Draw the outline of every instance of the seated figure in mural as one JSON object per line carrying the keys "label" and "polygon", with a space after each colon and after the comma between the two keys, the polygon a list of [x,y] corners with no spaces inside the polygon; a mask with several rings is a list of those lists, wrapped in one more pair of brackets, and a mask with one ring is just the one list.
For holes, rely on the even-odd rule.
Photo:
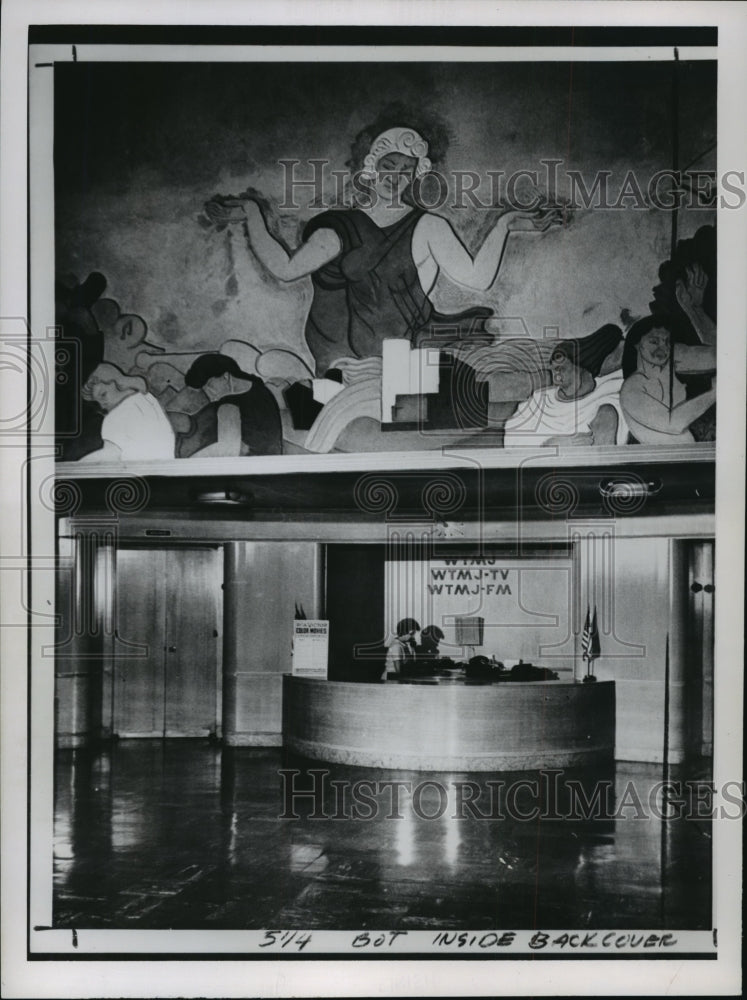
{"label": "seated figure in mural", "polygon": [[104,414],[100,432],[103,443],[102,447],[83,456],[79,462],[134,461],[173,458],[175,453],[175,436],[170,422],[157,400],[149,391],[145,378],[125,374],[113,364],[103,363],[97,366],[87,379],[82,390],[83,398],[94,402]]}
{"label": "seated figure in mural", "polygon": [[420,631],[420,626],[418,622],[410,617],[397,622],[396,636],[387,649],[383,679],[386,679],[387,673],[407,675],[415,661],[418,635]]}
{"label": "seated figure in mural", "polygon": [[549,359],[553,385],[534,392],[531,397],[521,404],[505,424],[504,447],[533,446],[580,446],[621,444],[626,442],[627,430],[620,403],[621,375],[619,370],[597,378],[604,358],[622,338],[618,327],[606,326],[592,337],[560,342]]}
{"label": "seated figure in mural", "polygon": [[[623,374],[625,379],[620,395],[621,406],[632,435],[640,444],[672,444],[689,443],[696,440],[689,427],[716,402],[716,352],[713,344],[689,345],[672,342],[671,322],[666,316],[652,315],[640,320],[632,326],[626,337],[623,358]],[[713,374],[710,388],[692,398],[687,398],[687,391],[680,376],[701,373]]]}
{"label": "seated figure in mural", "polygon": [[244,221],[249,244],[257,259],[279,280],[288,282],[312,275],[313,298],[304,333],[319,375],[324,375],[338,358],[381,357],[384,338],[406,338],[416,345],[426,339],[492,339],[484,330],[484,323],[493,311],[479,307],[451,317],[436,312],[430,298],[441,273],[460,286],[479,291],[487,290],[496,279],[509,231],[543,231],[562,221],[559,209],[504,212],[473,257],[446,219],[424,209],[418,201],[419,186],[445,152],[448,141],[444,127],[434,125],[429,139],[403,121],[385,114],[356,137],[349,165],[353,173],[356,208],[328,210],[314,217],[304,228],[302,245],[291,254],[270,234],[258,203],[252,199],[229,207],[217,199],[205,206],[214,222]]}
{"label": "seated figure in mural", "polygon": [[208,405],[193,417],[195,424],[215,440],[193,453],[190,457],[219,457],[282,454],[282,428],[278,404],[270,391],[259,377],[245,373],[233,358],[219,354],[206,354],[194,361],[185,376],[185,386],[202,390],[209,401]]}

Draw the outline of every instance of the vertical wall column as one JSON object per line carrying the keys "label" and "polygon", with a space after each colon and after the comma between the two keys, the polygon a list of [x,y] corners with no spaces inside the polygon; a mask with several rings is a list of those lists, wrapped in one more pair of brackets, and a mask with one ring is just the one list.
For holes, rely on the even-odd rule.
{"label": "vertical wall column", "polygon": [[323,603],[323,547],[314,543],[277,542],[233,542],[225,546],[224,588],[223,711],[223,738],[228,745],[276,746],[282,743],[282,675],[292,670],[292,632],[296,606],[302,606],[308,618],[320,616]]}
{"label": "vertical wall column", "polygon": [[669,640],[668,709],[667,754],[669,763],[681,763],[688,754],[687,707],[687,663],[689,654],[688,599],[688,581],[689,543],[672,539],[668,542],[670,546]]}
{"label": "vertical wall column", "polygon": [[59,538],[56,603],[60,619],[55,646],[55,730],[57,747],[79,747],[102,734],[102,705],[105,682],[103,667],[105,644],[111,637],[111,563],[113,533],[105,528],[78,529],[74,536]]}
{"label": "vertical wall column", "polygon": [[[93,584],[81,567],[82,558],[80,551],[83,544],[80,539],[63,538],[59,544],[59,559],[56,584],[56,605],[60,620],[55,654],[55,731],[57,745],[61,747],[75,747],[83,745],[88,740],[90,729],[89,690],[90,661],[86,657],[89,641],[82,628],[84,590],[90,593]],[[89,571],[93,562],[89,559]]]}
{"label": "vertical wall column", "polygon": [[698,609],[700,625],[699,629],[702,670],[700,679],[701,721],[699,745],[694,746],[695,752],[705,756],[713,755],[713,743],[714,647],[715,594],[714,589],[714,541],[702,541],[694,544],[691,571],[694,578],[689,588],[693,598],[693,602]]}
{"label": "vertical wall column", "polygon": [[686,667],[687,694],[686,703],[688,730],[688,751],[694,756],[711,756],[713,749],[713,675],[714,653],[714,545],[712,539],[674,542],[680,567],[680,585],[678,589],[678,604],[683,623],[682,628],[683,655]]}

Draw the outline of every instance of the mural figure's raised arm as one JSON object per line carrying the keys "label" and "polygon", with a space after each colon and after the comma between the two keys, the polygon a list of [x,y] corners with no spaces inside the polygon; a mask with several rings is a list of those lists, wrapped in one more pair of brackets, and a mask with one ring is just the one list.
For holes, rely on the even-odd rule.
{"label": "mural figure's raised arm", "polygon": [[340,239],[332,229],[318,229],[295,251],[289,252],[269,231],[260,207],[256,201],[242,198],[223,199],[213,198],[205,204],[205,211],[212,222],[219,224],[243,222],[251,250],[263,266],[278,280],[289,282],[311,274],[335,258],[342,250]]}
{"label": "mural figure's raised arm", "polygon": [[342,250],[341,242],[337,234],[331,229],[318,229],[295,251],[290,253],[269,233],[262,212],[255,201],[247,201],[245,205],[246,226],[251,249],[262,264],[279,280],[289,282],[311,274],[335,258]]}
{"label": "mural figure's raised arm", "polygon": [[423,215],[413,236],[413,256],[420,272],[431,262],[435,266],[432,286],[441,272],[455,283],[476,290],[486,291],[497,278],[509,232],[517,231],[542,232],[562,222],[560,209],[547,211],[512,210],[501,215],[478,251],[472,256],[448,221],[441,217],[431,214]]}
{"label": "mural figure's raised arm", "polygon": [[708,283],[708,278],[702,266],[698,262],[686,268],[686,279],[679,279],[676,283],[675,290],[677,301],[690,320],[702,344],[712,346],[716,345],[716,324],[703,307],[704,294]]}

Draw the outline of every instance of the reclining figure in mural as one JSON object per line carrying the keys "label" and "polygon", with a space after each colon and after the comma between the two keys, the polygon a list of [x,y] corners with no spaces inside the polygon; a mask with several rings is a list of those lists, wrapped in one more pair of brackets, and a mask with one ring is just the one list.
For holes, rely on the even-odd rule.
{"label": "reclining figure in mural", "polygon": [[331,210],[317,215],[305,226],[302,245],[291,254],[270,234],[257,201],[227,203],[218,198],[206,204],[207,215],[215,222],[243,221],[252,251],[269,272],[281,281],[290,282],[311,275],[314,294],[304,333],[315,362],[317,376],[323,376],[337,359],[381,357],[384,338],[405,338],[416,346],[425,340],[493,339],[483,328],[492,310],[478,307],[453,316],[440,314],[429,299],[441,274],[461,286],[481,292],[489,288],[497,276],[508,234],[513,231],[543,231],[562,222],[560,208],[531,211],[509,211],[502,214],[473,257],[446,219],[425,210],[418,202],[418,188],[444,150],[402,122],[379,130],[384,118],[357,136],[350,165],[356,173],[356,208]]}
{"label": "reclining figure in mural", "polygon": [[610,324],[593,336],[579,340],[566,340],[556,346],[550,359],[552,386],[535,391],[531,397],[519,405],[515,413],[505,422],[504,446],[578,446],[622,444],[626,442],[628,431],[620,404],[621,374],[616,371],[598,378],[602,362],[621,340],[621,331]]}
{"label": "reclining figure in mural", "polygon": [[209,401],[193,418],[196,432],[200,431],[210,437],[211,443],[192,453],[196,457],[220,457],[258,455],[277,455],[282,453],[282,431],[280,414],[276,400],[261,379],[242,370],[235,359],[219,354],[206,354],[195,360],[185,376],[185,386],[202,390]]}
{"label": "reclining figure in mural", "polygon": [[115,365],[103,362],[95,368],[83,386],[82,397],[93,402],[104,412],[100,433],[103,443],[102,447],[81,457],[78,462],[109,462],[170,459],[175,455],[175,435],[168,418],[155,397],[149,392],[146,380],[138,376],[126,375]]}

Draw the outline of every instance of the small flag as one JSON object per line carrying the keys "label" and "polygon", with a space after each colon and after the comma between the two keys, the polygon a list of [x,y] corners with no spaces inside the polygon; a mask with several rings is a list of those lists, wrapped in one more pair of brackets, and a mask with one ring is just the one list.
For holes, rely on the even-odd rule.
{"label": "small flag", "polygon": [[590,610],[589,606],[587,604],[587,613],[581,639],[582,658],[586,660],[590,659],[592,640],[591,633]]}
{"label": "small flag", "polygon": [[590,662],[599,657],[601,653],[600,641],[599,636],[597,618],[597,609],[595,604],[591,627],[590,646],[588,658]]}
{"label": "small flag", "polygon": [[598,629],[597,612],[596,604],[595,606],[593,616],[590,615],[590,609],[587,604],[587,613],[581,640],[582,658],[587,661],[587,674],[591,674],[593,667],[593,661],[600,656],[601,652]]}

